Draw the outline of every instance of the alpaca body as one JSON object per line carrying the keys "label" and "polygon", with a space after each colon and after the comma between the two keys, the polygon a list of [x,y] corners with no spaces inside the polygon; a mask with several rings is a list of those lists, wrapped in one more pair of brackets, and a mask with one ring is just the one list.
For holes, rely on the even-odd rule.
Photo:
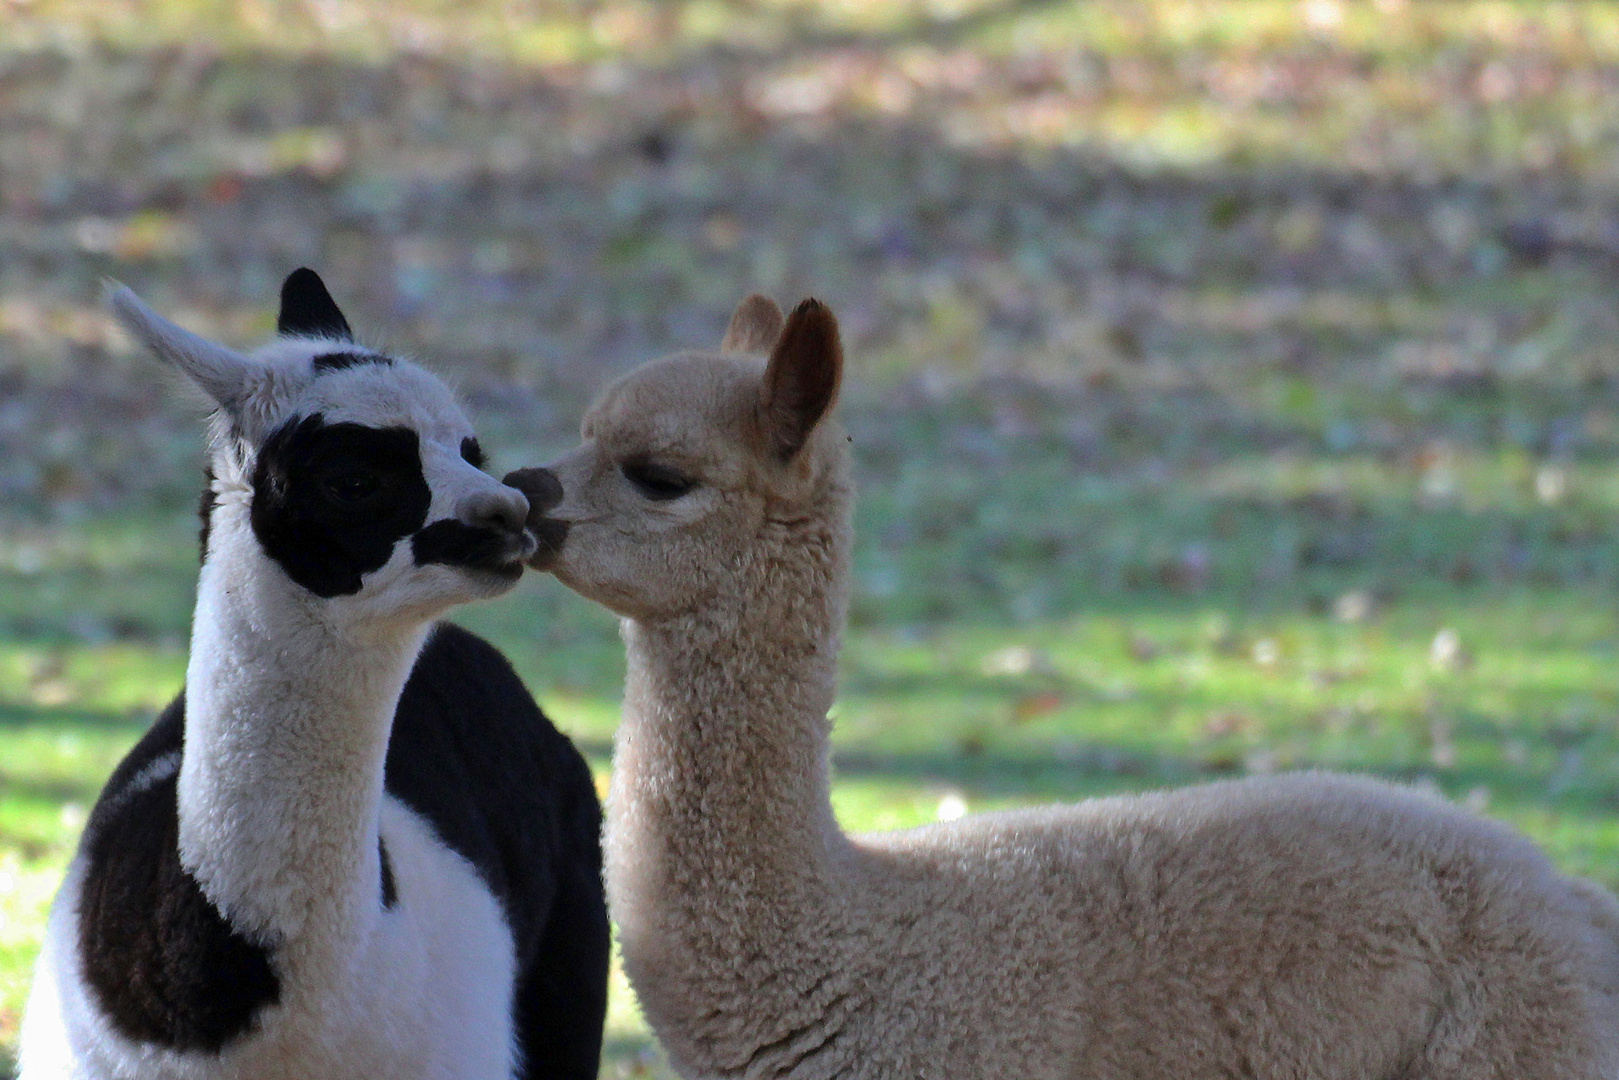
{"label": "alpaca body", "polygon": [[[165,323],[129,296],[116,302],[127,326],[207,388],[221,406],[204,509],[204,553],[185,689],[108,781],[54,908],[23,1030],[23,1077],[594,1077],[604,1002],[607,934],[599,887],[598,806],[584,761],[544,717],[499,653],[472,635],[431,621],[454,603],[501,593],[517,579],[522,498],[484,474],[465,420],[442,384],[419,368],[328,339],[289,338],[242,358]],[[304,280],[295,274],[283,294],[283,324]]]}
{"label": "alpaca body", "polygon": [[[749,881],[740,851],[704,885],[688,866],[671,901],[610,876],[610,896],[640,1004],[683,1075],[695,1077],[1030,1078],[1034,1080],[1131,1080],[1142,1077],[1479,1078],[1612,1078],[1619,1069],[1619,957],[1611,902],[1563,879],[1527,841],[1422,795],[1361,779],[1307,774],[980,816],[958,823],[826,842],[826,861],[788,888],[727,889],[724,883]],[[610,802],[609,865],[673,839],[643,826],[654,815],[620,788]]]}
{"label": "alpaca body", "polygon": [[[1432,798],[1374,781],[1312,773],[977,817],[881,836],[845,837],[829,806],[829,721],[851,569],[847,440],[824,415],[835,395],[841,358],[830,313],[808,301],[783,325],[772,304],[753,298],[737,310],[723,354],[687,354],[651,364],[613,384],[584,417],[582,446],[549,467],[508,477],[529,494],[542,568],[621,615],[629,665],[606,827],[607,886],[627,969],[648,1018],[682,1075],[693,1078],[1142,1080],[1246,1077],[1265,1080],[1609,1080],[1619,1074],[1619,904],[1596,886],[1559,875],[1527,840]],[[730,351],[770,353],[764,368]]]}
{"label": "alpaca body", "polygon": [[1111,1080],[1159,1076],[1361,1078],[1612,1078],[1619,1069],[1619,905],[1595,887],[1561,876],[1528,840],[1430,796],[1369,779],[1313,773],[1224,782],[1179,791],[997,813],[899,832],[846,837],[837,830],[825,792],[826,725],[779,719],[796,688],[826,686],[825,652],[753,651],[757,633],[792,616],[767,602],[715,624],[686,618],[655,628],[627,624],[630,676],[607,816],[608,892],[630,976],[645,1012],[682,1074],[690,1077],[1033,1078]]}
{"label": "alpaca body", "polygon": [[[435,627],[403,690],[386,753],[384,791],[378,803],[377,842],[363,865],[359,922],[346,942],[303,938],[307,960],[288,949],[251,949],[277,972],[275,993],[241,994],[254,962],[228,946],[182,956],[158,943],[163,926],[141,927],[150,937],[125,946],[191,983],[191,1017],[169,1016],[180,1037],[134,1040],[85,981],[79,910],[90,856],[76,856],[52,913],[26,1018],[24,1076],[59,1077],[503,1077],[536,1075],[513,1058],[554,1067],[560,1075],[588,1075],[595,1050],[569,1046],[598,1023],[605,978],[605,925],[594,861],[578,858],[593,848],[600,823],[585,763],[533,704],[520,680],[493,646],[451,624]],[[187,703],[182,697],[171,704],[110,779],[87,826],[85,849],[100,835],[131,857],[100,869],[107,889],[139,889],[146,905],[166,900],[142,868],[179,853],[149,831],[155,817],[173,827]],[[164,1010],[149,998],[116,1006],[151,1025]],[[348,970],[333,972],[330,956],[345,952]],[[222,1041],[218,1056],[196,1043]]]}

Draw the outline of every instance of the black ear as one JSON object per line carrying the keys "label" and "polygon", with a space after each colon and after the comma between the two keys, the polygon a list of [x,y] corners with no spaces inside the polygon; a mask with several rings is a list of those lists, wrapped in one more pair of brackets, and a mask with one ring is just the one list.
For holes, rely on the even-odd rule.
{"label": "black ear", "polygon": [[348,342],[354,341],[351,328],[318,275],[308,268],[298,268],[286,278],[281,291],[277,330],[280,335],[331,339]]}
{"label": "black ear", "polygon": [[842,356],[837,323],[829,308],[815,299],[805,299],[790,313],[770,355],[763,382],[761,399],[764,427],[779,460],[786,463],[803,447],[813,429],[835,400],[841,379]]}

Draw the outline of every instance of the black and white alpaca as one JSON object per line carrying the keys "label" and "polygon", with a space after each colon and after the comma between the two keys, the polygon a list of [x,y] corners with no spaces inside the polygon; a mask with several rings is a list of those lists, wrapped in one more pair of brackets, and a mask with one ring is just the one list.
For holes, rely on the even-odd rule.
{"label": "black and white alpaca", "polygon": [[420,1078],[596,1077],[604,1012],[608,933],[600,883],[599,806],[585,761],[543,716],[501,654],[470,633],[431,621],[453,605],[506,592],[534,544],[522,531],[526,499],[486,474],[470,427],[445,385],[421,368],[354,344],[347,322],[314,272],[299,269],[283,285],[277,341],[246,356],[166,322],[122,286],[109,295],[114,313],[132,334],[199,384],[217,404],[199,586],[186,688],[114,773],[99,799],[51,916],[23,1029],[21,1074],[29,1080],[63,1077]]}

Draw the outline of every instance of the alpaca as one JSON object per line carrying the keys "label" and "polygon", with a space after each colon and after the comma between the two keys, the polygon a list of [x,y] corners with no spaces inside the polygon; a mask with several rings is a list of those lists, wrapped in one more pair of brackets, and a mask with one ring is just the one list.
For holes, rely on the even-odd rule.
{"label": "alpaca", "polygon": [[1254,1077],[1296,1080],[1611,1080],[1619,1071],[1619,904],[1593,884],[1561,877],[1526,839],[1436,799],[1372,780],[1314,773],[1216,783],[1184,790],[990,814],[888,834],[845,836],[829,807],[828,715],[850,583],[851,501],[847,438],[828,417],[842,367],[837,325],[826,307],[807,300],[785,321],[770,301],[753,296],[737,310],[720,353],[686,353],[651,363],[611,385],[583,417],[583,444],[548,467],[506,477],[528,493],[541,547],[531,563],[621,616],[629,667],[606,820],[607,889],[626,968],[649,1020],[683,1077],[1016,1080]]}
{"label": "alpaca", "polygon": [[600,874],[600,808],[585,760],[539,711],[503,655],[471,633],[432,620],[454,605],[507,592],[534,546],[522,531],[526,499],[482,471],[482,452],[451,392],[424,368],[355,344],[346,320],[315,273],[301,268],[283,284],[277,341],[248,356],[207,341],[157,316],[125,287],[108,294],[123,327],[201,387],[215,404],[209,487],[203,498],[203,555],[185,689],[114,772],[99,799],[50,916],[21,1038],[23,1078],[596,1078],[604,1016],[608,931]]}

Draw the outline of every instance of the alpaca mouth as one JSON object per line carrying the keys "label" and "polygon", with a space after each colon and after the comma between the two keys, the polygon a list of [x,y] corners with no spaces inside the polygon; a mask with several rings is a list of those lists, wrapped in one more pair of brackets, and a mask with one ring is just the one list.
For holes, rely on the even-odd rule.
{"label": "alpaca mouth", "polygon": [[563,501],[564,493],[560,483],[552,471],[541,466],[512,471],[506,475],[502,482],[523,492],[529,503],[526,527],[535,544],[535,548],[528,558],[528,565],[535,570],[549,570],[559,558],[569,529],[569,523],[546,515]]}
{"label": "alpaca mouth", "polygon": [[527,566],[537,570],[549,570],[560,558],[569,529],[569,522],[543,517],[537,518],[531,517],[528,523],[528,534],[535,546],[527,560]]}
{"label": "alpaca mouth", "polygon": [[421,529],[412,538],[413,557],[418,565],[438,564],[489,574],[508,579],[515,579],[521,575],[526,561],[535,554],[537,541],[525,530],[508,531],[474,527],[455,520],[441,520]]}

